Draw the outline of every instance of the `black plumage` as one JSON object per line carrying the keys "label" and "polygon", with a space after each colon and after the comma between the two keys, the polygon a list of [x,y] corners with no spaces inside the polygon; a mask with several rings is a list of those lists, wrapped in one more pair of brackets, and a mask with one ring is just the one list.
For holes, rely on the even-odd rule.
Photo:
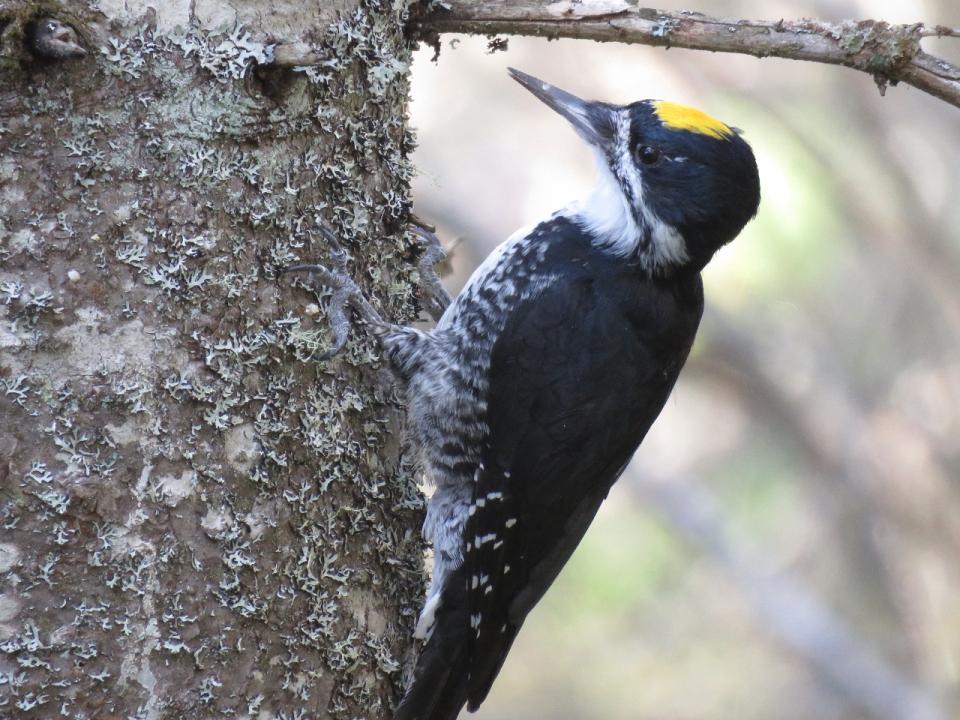
{"label": "black plumage", "polygon": [[453,720],[465,704],[472,711],[484,701],[525,618],[553,582],[664,405],[692,346],[704,305],[700,271],[719,248],[733,239],[758,209],[759,179],[753,153],[737,131],[695,109],[656,100],[621,106],[583,100],[523,73],[510,71],[521,84],[567,120],[594,151],[601,179],[591,197],[508,239],[480,266],[431,331],[385,324],[349,280],[318,266],[306,266],[336,288],[331,306],[338,348],[346,341],[343,305],[348,299],[381,339],[390,363],[406,387],[410,422],[434,493],[429,499],[424,530],[434,549],[433,576],[415,636],[427,640],[394,720]]}
{"label": "black plumage", "polygon": [[[417,669],[414,690],[441,699],[453,696],[455,710],[411,713],[404,708],[426,707],[414,693],[407,697],[395,719],[448,720],[466,703],[474,711],[486,696],[526,616],[554,580],[584,534],[595,513],[662,408],[691,347],[703,308],[702,286],[698,272],[679,273],[668,279],[652,277],[642,264],[595,251],[591,236],[569,218],[560,214],[531,232],[531,256],[542,247],[540,267],[549,270],[554,279],[538,294],[521,295],[505,313],[506,321],[491,348],[486,420],[489,430],[475,474],[470,512],[464,528],[465,561],[447,581],[443,607]],[[537,273],[519,282],[537,283]]]}
{"label": "black plumage", "polygon": [[[690,349],[703,309],[701,280],[695,272],[666,281],[649,277],[640,265],[593,252],[590,238],[565,217],[550,224],[546,265],[564,268],[559,280],[541,294],[518,305],[494,345],[490,369],[488,423],[491,429],[473,501],[486,500],[467,521],[466,539],[474,541],[464,560],[472,576],[486,580],[470,593],[471,615],[480,619],[472,640],[468,705],[473,710],[483,701],[524,618],[551,584],[579,542],[596,511],[664,405]],[[493,533],[499,540],[477,543]]]}

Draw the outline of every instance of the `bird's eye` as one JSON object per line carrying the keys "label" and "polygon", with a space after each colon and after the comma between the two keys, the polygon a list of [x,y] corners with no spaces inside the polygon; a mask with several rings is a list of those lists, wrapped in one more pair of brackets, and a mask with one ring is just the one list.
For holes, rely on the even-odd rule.
{"label": "bird's eye", "polygon": [[639,161],[644,164],[654,164],[660,159],[661,155],[660,151],[656,148],[645,145],[637,147],[636,156]]}

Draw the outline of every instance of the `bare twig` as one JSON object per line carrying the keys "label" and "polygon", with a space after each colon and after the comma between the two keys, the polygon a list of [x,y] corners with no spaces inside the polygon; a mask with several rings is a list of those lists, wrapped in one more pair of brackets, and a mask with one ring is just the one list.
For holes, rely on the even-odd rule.
{"label": "bare twig", "polygon": [[925,37],[960,37],[960,28],[952,28],[941,25],[937,25],[931,28],[925,28],[922,34]]}
{"label": "bare twig", "polygon": [[895,25],[873,20],[827,23],[810,20],[790,21],[754,21],[713,18],[694,12],[670,12],[638,7],[623,0],[563,0],[546,4],[536,0],[449,0],[440,7],[412,21],[421,37],[447,32],[577,38],[736,53],[820,62],[848,67],[872,74],[882,93],[888,84],[906,83],[960,108],[960,67],[923,52],[919,40],[929,36],[956,37],[956,29],[921,24]]}
{"label": "bare twig", "polygon": [[879,720],[942,720],[945,716],[933,695],[926,689],[907,678],[870,651],[865,643],[858,637],[816,597],[794,579],[773,574],[754,557],[730,537],[718,506],[708,491],[693,480],[668,484],[637,479],[632,485],[648,503],[653,505],[680,536],[697,547],[733,580],[766,628],[778,640],[803,658],[848,698]]}

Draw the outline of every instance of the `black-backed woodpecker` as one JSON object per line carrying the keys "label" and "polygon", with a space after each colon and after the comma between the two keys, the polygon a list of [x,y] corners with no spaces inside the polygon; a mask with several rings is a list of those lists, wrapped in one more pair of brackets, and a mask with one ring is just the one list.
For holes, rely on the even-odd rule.
{"label": "black-backed woodpecker", "polygon": [[[600,181],[591,195],[509,238],[484,261],[452,304],[432,275],[438,322],[432,331],[385,323],[344,273],[312,265],[290,269],[312,270],[334,292],[331,307],[338,351],[346,340],[348,322],[343,308],[351,306],[379,337],[393,369],[406,385],[409,415],[428,481],[436,488],[428,502],[424,531],[434,548],[433,576],[415,635],[426,641],[394,720],[454,720],[465,704],[473,711],[484,701],[526,616],[553,582],[663,407],[691,348],[703,309],[702,269],[720,247],[732,240],[757,211],[760,196],[758,172],[753,153],[738,131],[697,110],[668,102],[646,100],[623,106],[585,100],[516,70],[510,72],[519,83],[567,120],[596,155]],[[425,278],[438,256],[435,245],[421,267]],[[436,241],[427,231],[418,231],[425,242]]]}

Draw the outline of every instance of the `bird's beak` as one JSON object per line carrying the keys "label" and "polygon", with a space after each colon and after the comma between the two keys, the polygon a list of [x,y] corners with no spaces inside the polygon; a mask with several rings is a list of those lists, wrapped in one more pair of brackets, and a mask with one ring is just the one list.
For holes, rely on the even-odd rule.
{"label": "bird's beak", "polygon": [[514,79],[552,109],[560,114],[570,122],[579,135],[592,145],[602,149],[609,145],[613,138],[615,125],[613,107],[604,103],[585,101],[559,88],[513,68],[507,68]]}

